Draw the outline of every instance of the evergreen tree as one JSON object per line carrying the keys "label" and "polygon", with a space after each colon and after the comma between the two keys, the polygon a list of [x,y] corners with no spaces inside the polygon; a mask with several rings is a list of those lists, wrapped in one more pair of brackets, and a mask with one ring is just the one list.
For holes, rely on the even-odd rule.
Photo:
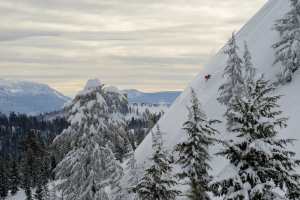
{"label": "evergreen tree", "polygon": [[50,187],[49,194],[49,200],[57,200],[60,198],[57,196],[57,192],[55,183],[51,183],[49,189]]}
{"label": "evergreen tree", "polygon": [[36,130],[38,133],[38,140],[43,143],[48,144],[52,141],[52,136],[60,133],[67,123],[66,123],[64,119],[54,119],[50,121],[44,121],[43,116],[27,116],[23,114],[15,114],[13,113],[8,116],[0,113],[0,140],[1,142],[0,155],[4,155],[9,158],[5,164],[8,166],[9,180],[12,175],[12,165],[14,161],[18,165],[19,171],[19,175],[22,176],[22,161],[24,161],[24,155],[25,157],[27,146],[26,148],[25,140],[28,136],[28,133],[32,130]]}
{"label": "evergreen tree", "polygon": [[24,179],[28,179],[29,186],[34,188],[37,184],[39,180],[43,175],[42,172],[45,168],[44,161],[47,155],[45,147],[43,143],[39,137],[39,132],[35,131],[36,130],[31,130],[27,135],[23,143],[24,154],[22,155],[21,168],[23,176]]}
{"label": "evergreen tree", "polygon": [[118,161],[123,162],[124,159],[126,159],[126,155],[131,151],[132,147],[130,143],[129,138],[125,130],[126,124],[121,123],[117,122],[118,123],[113,122],[115,123],[110,124],[110,128],[108,129],[112,130],[108,132],[109,136],[107,137],[112,137],[112,141],[110,143],[111,149],[115,152],[115,156]]}
{"label": "evergreen tree", "polygon": [[140,173],[136,158],[135,159],[135,155],[133,151],[130,154],[129,159],[126,165],[127,170],[129,175],[129,178],[127,182],[128,182],[130,186],[132,186],[137,185],[137,184],[139,180]]}
{"label": "evergreen tree", "polygon": [[151,131],[153,132],[151,132],[152,136],[151,134],[152,138],[152,147],[153,151],[155,151],[160,150],[163,146],[163,134],[160,129],[159,125],[157,125],[156,128],[157,129],[156,132]]}
{"label": "evergreen tree", "polygon": [[14,159],[11,163],[10,170],[10,178],[9,182],[10,186],[10,192],[13,196],[14,195],[18,192],[20,184],[20,178],[18,166],[16,161]]}
{"label": "evergreen tree", "polygon": [[35,131],[36,130],[31,130],[27,135],[23,143],[23,151],[24,153],[22,157],[21,165],[22,183],[22,187],[25,191],[26,196],[28,200],[30,200],[34,197],[32,195],[31,189],[36,187],[40,185],[44,182],[47,182],[48,178],[47,174],[48,174],[47,170],[48,168],[46,147],[44,146],[43,142],[39,136],[39,132]]}
{"label": "evergreen tree", "polygon": [[[244,46],[244,54],[243,59],[245,73],[244,78],[244,85],[247,87],[248,84],[252,82],[253,82],[254,79],[256,74],[256,70],[254,66],[253,66],[251,53],[250,52],[247,44],[245,41]],[[246,88],[245,89],[246,91]]]}
{"label": "evergreen tree", "polygon": [[36,188],[34,196],[35,198],[35,200],[50,200],[50,196],[48,188],[48,185],[47,184],[39,183],[38,184]]}
{"label": "evergreen tree", "polygon": [[[137,194],[140,200],[174,200],[181,192],[172,188],[177,185],[177,182],[173,179],[171,175],[172,167],[171,167],[167,152],[162,149],[162,142],[155,143],[160,140],[154,140],[153,146],[156,147],[153,149],[154,153],[150,160],[154,163],[146,170],[144,175],[139,182],[135,187],[133,187],[132,191]],[[160,132],[158,129],[158,139],[160,136]]]}
{"label": "evergreen tree", "polygon": [[115,200],[124,200],[122,199],[131,200],[137,200],[137,195],[131,192],[133,187],[137,185],[141,176],[140,172],[141,172],[137,165],[137,162],[135,158],[133,150],[125,156],[128,158],[125,169],[128,172],[123,176],[122,183],[122,187],[120,182],[119,181],[114,184],[113,183],[112,194],[112,199]]}
{"label": "evergreen tree", "polygon": [[111,92],[106,92],[103,86],[99,86],[83,92],[76,96],[72,103],[68,106],[68,120],[70,125],[61,135],[56,138],[54,142],[63,141],[62,149],[67,147],[68,151],[61,162],[59,162],[55,170],[57,179],[65,180],[57,186],[58,190],[63,191],[65,200],[107,200],[110,198],[104,189],[108,186],[113,186],[117,187],[118,181],[122,175],[122,169],[116,160],[114,155],[110,148],[114,144],[108,138],[111,131],[112,123],[116,124],[114,120],[120,113],[120,105],[123,100],[116,101],[123,98],[122,96],[118,97],[114,96],[113,99],[109,98]]}
{"label": "evergreen tree", "polygon": [[124,175],[123,170],[123,169],[120,164],[119,161],[117,161],[114,155],[110,149],[107,150],[110,150],[110,154],[107,154],[109,155],[105,157],[106,159],[105,163],[107,163],[106,169],[108,172],[108,176],[109,174],[108,180],[110,180],[111,189],[112,193],[112,200],[122,200],[123,198],[123,188],[121,185],[120,181]]}
{"label": "evergreen tree", "polygon": [[279,82],[283,84],[292,81],[292,77],[294,72],[299,69],[300,63],[300,11],[299,13],[300,5],[300,0],[290,0],[290,9],[281,19],[277,20],[274,27],[276,31],[278,31],[280,35],[280,41],[274,44],[273,47],[276,52],[275,54],[276,58],[275,63],[281,62],[283,68],[280,75],[279,73]]}
{"label": "evergreen tree", "polygon": [[44,189],[42,185],[42,184],[39,183],[37,186],[34,197],[35,197],[35,200],[45,200],[44,195]]}
{"label": "evergreen tree", "polygon": [[187,195],[190,199],[195,200],[208,200],[209,198],[208,194],[209,190],[208,184],[210,180],[210,176],[208,175],[208,171],[210,168],[209,161],[210,157],[208,151],[209,147],[213,144],[215,140],[213,136],[219,132],[211,126],[219,121],[213,120],[208,120],[206,116],[200,108],[200,104],[193,89],[192,88],[191,97],[191,107],[189,108],[189,112],[188,121],[184,123],[184,129],[187,135],[187,140],[179,144],[175,147],[175,151],[179,154],[179,157],[177,163],[182,166],[182,172],[178,174],[179,178],[184,179],[188,179],[188,183],[190,187],[190,191]]}
{"label": "evergreen tree", "polygon": [[138,184],[141,174],[140,175],[140,170],[137,164],[137,160],[136,160],[134,152],[132,151],[129,156],[128,162],[126,164],[126,168],[128,175],[127,184],[128,182],[128,187],[126,192],[127,194],[127,198],[132,200],[136,200],[137,198],[137,196],[135,194],[131,193],[129,193],[132,188]]}
{"label": "evergreen tree", "polygon": [[238,47],[236,41],[236,39],[234,33],[228,43],[227,48],[224,52],[228,57],[227,63],[225,67],[224,75],[222,75],[226,78],[226,82],[219,88],[220,92],[220,96],[218,99],[219,102],[227,106],[230,104],[231,100],[235,98],[236,96],[240,96],[243,84],[242,69],[243,60],[239,57],[238,52]]}
{"label": "evergreen tree", "polygon": [[106,147],[101,146],[92,139],[86,141],[85,147],[80,147],[79,149],[75,149],[68,153],[64,159],[59,163],[56,169],[57,177],[66,181],[58,185],[58,189],[64,191],[64,199],[67,200],[108,200],[108,197],[104,189],[104,188],[110,184],[110,179],[109,181],[111,171],[107,171],[108,163],[106,158],[114,157],[110,149]]}
{"label": "evergreen tree", "polygon": [[33,200],[31,188],[26,185],[26,188],[24,188],[25,193],[26,197],[26,200]]}
{"label": "evergreen tree", "polygon": [[[300,198],[300,189],[299,180],[300,176],[296,173],[295,168],[300,165],[300,161],[294,159],[295,153],[291,151],[287,150],[287,145],[294,141],[290,139],[279,139],[278,135],[280,128],[285,128],[287,119],[280,117],[282,111],[278,110],[279,106],[277,103],[281,96],[274,96],[273,93],[275,89],[273,85],[266,81],[262,77],[248,85],[248,95],[242,99],[236,98],[233,105],[232,113],[235,125],[231,131],[235,139],[224,142],[224,149],[218,154],[227,158],[230,163],[220,174],[212,184],[214,190],[216,195],[221,197],[225,200],[240,200],[244,199],[255,200],[291,199],[295,200]],[[285,193],[285,197],[281,197],[279,193]],[[281,190],[278,194],[276,192]]]}
{"label": "evergreen tree", "polygon": [[48,159],[46,157],[44,158],[40,158],[43,159],[40,163],[41,163],[41,166],[39,174],[40,174],[37,184],[35,194],[34,196],[36,200],[49,200],[50,198],[50,196],[48,186],[48,177],[50,176],[48,167],[49,167]]}
{"label": "evergreen tree", "polygon": [[5,164],[6,162],[4,158],[0,158],[0,198],[4,200],[7,197],[8,193],[9,187],[8,172],[7,172]]}
{"label": "evergreen tree", "polygon": [[238,48],[236,40],[234,33],[228,43],[227,48],[225,51],[225,53],[228,57],[227,63],[225,67],[224,76],[226,80],[226,82],[220,86],[219,91],[220,91],[220,95],[217,99],[220,103],[226,106],[227,108],[225,115],[227,118],[227,123],[229,130],[232,125],[232,120],[230,120],[231,116],[230,115],[231,105],[231,101],[237,97],[241,97],[242,95],[243,88],[244,84],[243,77],[242,73],[243,61],[239,56],[238,52]]}
{"label": "evergreen tree", "polygon": [[50,162],[49,160],[50,166],[50,179],[53,180],[55,179],[55,170],[57,163],[55,156],[51,155],[50,158]]}
{"label": "evergreen tree", "polygon": [[26,165],[23,166],[22,171],[22,188],[24,189],[26,197],[26,200],[33,200],[32,196],[31,187],[32,183],[31,172],[30,166],[26,164]]}

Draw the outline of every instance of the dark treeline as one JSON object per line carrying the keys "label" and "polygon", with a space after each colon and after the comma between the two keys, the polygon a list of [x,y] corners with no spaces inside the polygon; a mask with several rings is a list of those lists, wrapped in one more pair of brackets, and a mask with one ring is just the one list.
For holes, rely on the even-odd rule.
{"label": "dark treeline", "polygon": [[[59,118],[49,121],[45,121],[39,116],[30,116],[12,113],[8,116],[0,113],[0,198],[4,198],[7,196],[9,191],[14,195],[21,187],[27,193],[31,193],[30,187],[37,187],[36,195],[39,195],[39,189],[46,186],[47,181],[54,177],[52,170],[56,164],[53,154],[52,156],[51,144],[56,135],[61,133],[68,125],[65,119]],[[27,194],[29,197],[34,195]]]}
{"label": "dark treeline", "polygon": [[144,139],[153,127],[158,121],[162,116],[165,113],[161,112],[157,113],[152,113],[147,109],[146,108],[145,112],[140,113],[137,108],[137,110],[131,111],[130,109],[130,112],[136,112],[138,116],[139,115],[142,117],[132,117],[127,123],[127,127],[129,135],[129,136],[133,149],[137,149],[136,148]]}
{"label": "dark treeline", "polygon": [[[52,143],[55,137],[63,132],[69,125],[66,119],[62,117],[52,118],[48,118],[42,115],[38,116],[30,116],[23,114],[12,113],[8,115],[0,113],[0,199],[5,199],[9,194],[14,195],[21,189],[25,191],[27,199],[42,199],[49,194],[47,183],[55,178],[54,170],[57,164],[60,160],[54,145]],[[157,121],[159,120],[163,113],[155,114],[146,109],[146,111],[141,112],[134,110],[139,113],[126,122],[126,128],[127,136],[134,150],[143,140]],[[116,149],[114,153],[117,155],[124,155]],[[118,156],[118,160],[122,161],[123,157]],[[117,142],[113,142],[117,147]],[[32,188],[36,188],[33,193]]]}

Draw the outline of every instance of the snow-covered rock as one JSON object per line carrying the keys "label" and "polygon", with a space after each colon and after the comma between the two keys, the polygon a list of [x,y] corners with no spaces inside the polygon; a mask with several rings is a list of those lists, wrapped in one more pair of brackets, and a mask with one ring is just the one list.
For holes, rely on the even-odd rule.
{"label": "snow-covered rock", "polygon": [[25,81],[16,81],[0,79],[0,112],[7,113],[12,112],[31,114],[38,114],[44,112],[49,112],[61,109],[66,102],[70,99],[57,91],[44,84],[37,83]]}
{"label": "snow-covered rock", "polygon": [[99,87],[103,85],[102,84],[101,81],[97,78],[93,79],[89,79],[86,84],[83,90],[79,91],[77,95],[85,95],[93,91]]}
{"label": "snow-covered rock", "polygon": [[96,88],[102,85],[100,80],[96,78],[94,79],[92,79],[88,80],[84,88],[84,90],[91,90]]}
{"label": "snow-covered rock", "polygon": [[115,93],[120,93],[121,95],[121,91],[116,87],[112,86],[106,86],[108,87],[104,87],[104,89],[106,92]]}
{"label": "snow-covered rock", "polygon": [[[171,107],[158,123],[160,127],[161,131],[165,133],[164,138],[165,144],[167,148],[171,149],[180,142],[185,139],[184,132],[182,125],[187,119],[187,107],[190,103],[190,88],[194,89],[202,105],[202,109],[206,112],[208,117],[215,119],[223,120],[223,123],[218,126],[220,132],[219,139],[231,137],[226,131],[224,117],[225,108],[219,104],[216,100],[219,94],[218,89],[224,80],[222,76],[226,61],[226,56],[221,49],[202,70],[199,74],[189,85],[186,89],[176,100]],[[237,33],[236,37],[242,54],[245,40],[246,41],[252,54],[254,64],[258,69],[258,73],[264,73],[266,78],[275,81],[280,68],[278,65],[273,65],[275,58],[272,44],[279,40],[279,35],[273,28],[275,20],[281,18],[287,11],[289,7],[289,0],[269,0],[263,8]],[[284,115],[290,118],[288,122],[288,127],[280,132],[282,137],[286,137],[298,139],[292,150],[297,152],[297,157],[300,158],[300,135],[298,132],[299,128],[300,110],[299,99],[300,101],[300,71],[296,71],[293,82],[284,86],[280,86],[277,91],[280,94],[284,95],[280,102]],[[151,152],[151,134],[149,134],[136,151],[136,157],[139,163],[148,162]],[[211,163],[213,168],[211,173],[217,175],[226,166],[227,162],[224,158],[214,156],[214,153],[219,150],[220,146],[216,145],[211,151],[212,158]],[[212,75],[210,80],[206,81],[204,77],[207,73]]]}

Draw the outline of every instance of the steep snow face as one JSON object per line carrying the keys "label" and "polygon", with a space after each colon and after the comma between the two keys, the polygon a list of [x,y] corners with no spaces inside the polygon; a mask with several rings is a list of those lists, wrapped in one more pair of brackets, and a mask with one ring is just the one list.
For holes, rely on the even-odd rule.
{"label": "steep snow face", "polygon": [[[190,88],[194,88],[202,105],[202,109],[207,113],[208,117],[215,119],[224,120],[223,115],[226,109],[217,102],[218,93],[218,89],[224,80],[222,76],[226,61],[226,57],[223,53],[223,48],[219,53],[213,58],[209,64],[205,66],[199,74],[190,84],[183,93],[179,96],[171,107],[158,124],[164,133],[164,141],[167,148],[172,149],[178,143],[185,139],[182,125],[187,118],[187,111],[186,106],[190,104]],[[264,73],[267,79],[276,80],[276,75],[280,69],[279,65],[274,66],[274,51],[271,46],[279,39],[278,33],[272,29],[275,20],[281,18],[287,11],[289,7],[289,0],[269,0],[263,8],[238,32],[236,37],[240,47],[241,57],[243,51],[244,41],[246,41],[252,54],[254,66],[258,68],[258,73]],[[284,112],[284,115],[290,118],[287,129],[282,130],[282,137],[291,137],[296,139],[300,139],[299,133],[297,133],[300,116],[300,108],[299,104],[300,96],[300,73],[298,70],[292,83],[285,86],[280,87],[277,92],[284,95],[280,102],[282,106],[281,108]],[[136,156],[139,163],[147,162],[151,152],[151,135],[150,133],[136,151]],[[213,155],[221,147],[217,145],[211,149],[212,160],[211,164],[213,168],[212,173],[216,175],[225,167],[227,161],[222,158]],[[230,137],[230,134],[225,131],[225,121],[217,127],[221,133],[220,139]],[[300,157],[300,140],[292,148],[297,152],[298,157]],[[212,78],[205,82],[204,76],[211,73]]]}
{"label": "steep snow face", "polygon": [[70,99],[57,91],[49,87],[48,85],[30,82],[24,81],[16,81],[6,80],[0,79],[0,111],[4,113],[8,113],[14,111],[14,112],[30,114],[36,114],[44,112],[50,112],[56,110],[61,109],[64,104]]}
{"label": "steep snow face", "polygon": [[127,94],[129,102],[130,103],[135,103],[142,104],[140,103],[151,104],[156,104],[171,105],[174,101],[180,94],[182,92],[178,91],[169,91],[159,92],[147,93],[131,89],[133,90],[124,90],[123,92]]}

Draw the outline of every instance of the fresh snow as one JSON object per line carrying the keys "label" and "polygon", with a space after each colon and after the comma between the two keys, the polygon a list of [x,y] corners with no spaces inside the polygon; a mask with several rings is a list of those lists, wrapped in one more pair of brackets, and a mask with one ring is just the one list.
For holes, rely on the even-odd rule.
{"label": "fresh snow", "polygon": [[9,195],[6,199],[7,200],[25,200],[26,198],[25,192],[23,190],[19,190],[17,194],[13,196]]}
{"label": "fresh snow", "polygon": [[169,91],[155,92],[149,93],[143,92],[136,90],[132,89],[130,90],[123,90],[122,92],[126,94],[127,94],[129,103],[134,104],[134,103],[141,104],[143,103],[148,104],[158,104],[171,105],[180,94],[182,92],[178,91]]}
{"label": "fresh snow", "polygon": [[[226,61],[226,57],[223,53],[222,48],[203,69],[199,74],[189,85],[186,89],[176,100],[171,107],[158,123],[162,132],[164,132],[164,142],[165,147],[171,150],[174,146],[185,139],[185,135],[181,125],[187,120],[187,106],[190,105],[190,87],[195,90],[204,110],[209,118],[224,120],[223,115],[226,109],[217,102],[218,93],[218,89],[222,82],[223,78],[222,76]],[[238,42],[242,56],[244,40],[246,41],[252,54],[253,62],[259,73],[264,73],[267,79],[276,80],[276,74],[280,71],[280,66],[273,66],[275,58],[272,46],[279,38],[278,33],[272,30],[275,20],[281,18],[288,9],[289,0],[269,0],[263,8],[235,35]],[[280,102],[284,115],[290,118],[288,122],[288,127],[280,132],[283,138],[294,138],[299,140],[295,142],[295,146],[291,147],[297,154],[300,158],[300,135],[298,132],[299,128],[300,110],[299,102],[300,96],[300,71],[297,71],[292,83],[278,87],[277,93],[284,95]],[[212,169],[211,173],[219,179],[223,179],[235,173],[235,169],[223,158],[214,156],[214,153],[220,150],[220,146],[218,144],[210,150],[212,158],[211,163]],[[152,136],[149,134],[135,152],[136,158],[139,164],[143,165],[148,163],[152,152]],[[225,121],[217,127],[221,133],[219,139],[232,137],[226,132]],[[207,73],[212,75],[211,80],[205,81],[204,77]],[[226,173],[220,174],[221,170],[223,170],[226,165]],[[16,198],[9,198],[9,200],[20,200],[24,198]],[[257,143],[262,149],[267,148]]]}
{"label": "fresh snow", "polygon": [[215,178],[214,176],[214,182],[225,180],[227,179],[238,175],[237,172],[237,167],[233,166],[235,165],[229,164],[222,170],[222,173],[217,174]]}
{"label": "fresh snow", "polygon": [[[223,115],[225,111],[225,107],[221,106],[216,100],[219,95],[218,90],[223,81],[223,72],[226,62],[226,55],[223,54],[224,48],[222,48],[203,69],[199,74],[189,85],[181,95],[179,96],[171,107],[158,123],[161,129],[165,134],[164,138],[165,146],[171,150],[178,143],[185,139],[185,134],[182,129],[182,125],[187,119],[188,112],[187,107],[190,102],[190,87],[195,90],[204,110],[209,118],[223,120],[223,123],[217,127],[221,133],[218,137],[221,139],[230,137],[226,131],[225,123]],[[276,80],[276,74],[280,71],[280,66],[273,66],[275,58],[272,46],[279,38],[278,33],[272,29],[274,24],[275,20],[280,18],[288,11],[289,0],[269,0],[263,8],[235,35],[240,49],[240,56],[242,56],[244,43],[246,41],[252,54],[253,62],[259,73],[263,73],[267,79]],[[290,119],[288,122],[288,128],[281,130],[282,137],[286,137],[300,139],[299,129],[300,109],[299,103],[300,95],[300,72],[297,70],[293,82],[284,86],[280,86],[277,93],[284,95],[280,102],[282,106],[281,108],[284,112],[284,116],[288,116]],[[151,155],[151,134],[149,134],[135,152],[138,163],[150,162],[147,160]],[[217,144],[211,151],[212,160],[211,161],[212,169],[211,174],[218,175],[223,168],[228,164],[224,158],[213,156],[221,148]],[[297,152],[298,157],[300,157],[300,140],[295,143],[293,150]],[[212,75],[211,80],[205,81],[204,77],[207,73]]]}

